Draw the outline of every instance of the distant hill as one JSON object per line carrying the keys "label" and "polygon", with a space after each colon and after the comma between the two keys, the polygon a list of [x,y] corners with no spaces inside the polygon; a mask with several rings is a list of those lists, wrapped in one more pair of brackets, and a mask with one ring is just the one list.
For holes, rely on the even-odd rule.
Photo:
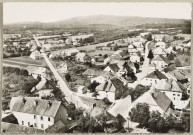
{"label": "distant hill", "polygon": [[[188,20],[182,19],[177,19],[159,18],[141,17],[120,16],[105,15],[93,15],[95,16],[77,17],[76,17],[60,21],[56,22],[49,23],[33,22],[22,22],[13,24],[18,26],[23,25],[44,25],[51,26],[56,25],[60,26],[65,25],[71,25],[75,26],[86,25],[108,25],[125,26],[133,26],[147,24],[166,24],[164,23],[171,24],[183,24],[183,23]],[[12,25],[11,23],[10,25]]]}
{"label": "distant hill", "polygon": [[94,16],[78,17],[76,17],[65,20],[57,22],[56,23],[68,25],[81,25],[98,24],[107,24],[111,25],[126,26],[132,26],[146,24],[160,24],[169,23],[176,24],[180,24],[185,23],[183,22],[187,20],[181,19],[176,19],[160,18],[156,18],[142,17],[138,17],[120,16],[102,15],[98,15]]}

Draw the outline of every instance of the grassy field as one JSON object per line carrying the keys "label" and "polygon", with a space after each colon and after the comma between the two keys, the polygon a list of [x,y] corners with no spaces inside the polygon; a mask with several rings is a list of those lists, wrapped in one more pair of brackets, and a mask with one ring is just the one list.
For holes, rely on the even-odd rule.
{"label": "grassy field", "polygon": [[22,67],[26,67],[30,65],[39,66],[47,66],[47,65],[44,59],[38,60],[31,59],[28,57],[24,56],[22,57],[17,57],[7,58],[3,59],[3,64],[10,65],[14,65]]}

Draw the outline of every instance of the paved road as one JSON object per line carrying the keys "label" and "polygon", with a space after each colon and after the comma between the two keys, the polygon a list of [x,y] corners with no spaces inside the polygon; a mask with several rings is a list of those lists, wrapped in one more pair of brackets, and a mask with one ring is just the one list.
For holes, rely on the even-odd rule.
{"label": "paved road", "polygon": [[[59,86],[61,90],[65,95],[67,98],[65,99],[69,102],[70,102],[74,103],[77,108],[81,107],[87,109],[88,109],[88,106],[85,104],[83,102],[79,97],[74,94],[73,93],[70,89],[66,83],[57,71],[50,61],[45,53],[42,53],[42,55],[50,69],[53,73],[56,79],[57,81],[58,79]],[[36,41],[38,46],[40,45],[38,41],[34,35],[35,42]]]}

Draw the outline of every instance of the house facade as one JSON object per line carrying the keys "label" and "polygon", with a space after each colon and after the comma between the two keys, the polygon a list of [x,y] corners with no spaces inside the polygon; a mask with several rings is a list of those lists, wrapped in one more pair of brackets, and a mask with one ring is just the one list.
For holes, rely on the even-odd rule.
{"label": "house facade", "polygon": [[152,59],[151,63],[154,64],[155,64],[157,70],[158,69],[162,69],[168,67],[169,63],[170,63],[168,59],[165,57],[161,55],[157,55],[156,57]]}
{"label": "house facade", "polygon": [[11,100],[10,104],[10,108],[13,113],[13,115],[17,118],[19,125],[23,126],[32,127],[39,129],[44,130],[51,126],[55,123],[60,120],[65,124],[67,123],[67,109],[60,101],[56,101],[44,100],[39,98],[25,97],[26,98],[20,97],[13,97]]}

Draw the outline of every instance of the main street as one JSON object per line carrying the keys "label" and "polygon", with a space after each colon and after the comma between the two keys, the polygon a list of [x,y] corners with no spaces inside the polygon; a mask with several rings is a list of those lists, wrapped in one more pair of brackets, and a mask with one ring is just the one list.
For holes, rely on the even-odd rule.
{"label": "main street", "polygon": [[[46,54],[47,53],[43,53],[43,52],[41,53],[46,62],[50,69],[53,73],[55,77],[58,82],[59,86],[61,90],[65,95],[66,96],[66,100],[69,102],[74,103],[77,108],[81,107],[86,109],[90,108],[85,104],[84,104],[82,100],[72,92],[66,83],[57,71],[50,61]],[[39,42],[38,41],[34,35],[34,38],[38,46],[41,46]]]}

